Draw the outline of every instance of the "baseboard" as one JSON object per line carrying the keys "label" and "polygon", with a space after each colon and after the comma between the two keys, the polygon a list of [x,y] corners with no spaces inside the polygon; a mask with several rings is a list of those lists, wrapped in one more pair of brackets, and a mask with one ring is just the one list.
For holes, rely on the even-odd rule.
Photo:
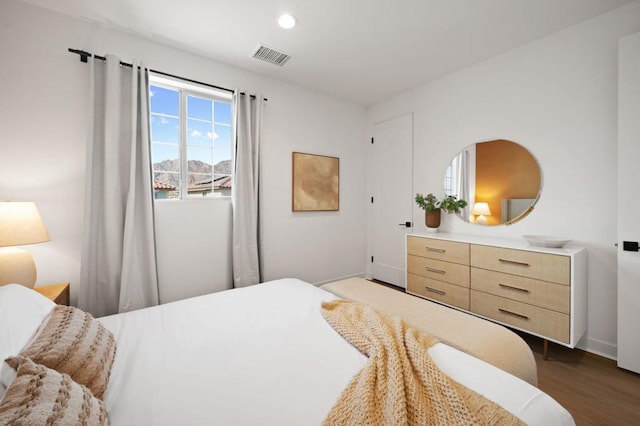
{"label": "baseboard", "polygon": [[586,345],[582,344],[577,345],[578,348],[590,353],[614,360],[617,360],[617,346],[610,343],[591,338],[586,338]]}
{"label": "baseboard", "polygon": [[314,283],[312,283],[316,286],[320,286],[328,283],[346,279],[357,277],[361,278],[365,278],[366,274],[363,272],[355,274],[354,274],[341,277],[338,277],[323,281]]}

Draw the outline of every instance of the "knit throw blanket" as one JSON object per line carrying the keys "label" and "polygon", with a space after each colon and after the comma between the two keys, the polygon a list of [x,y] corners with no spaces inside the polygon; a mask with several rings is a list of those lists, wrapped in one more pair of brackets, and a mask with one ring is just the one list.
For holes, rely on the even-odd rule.
{"label": "knit throw blanket", "polygon": [[438,340],[403,323],[401,319],[388,317],[365,305],[345,300],[322,303],[322,314],[332,327],[344,338],[370,358],[365,365],[353,378],[325,419],[323,425],[518,425],[524,424],[516,417],[498,405],[451,379],[436,366],[427,351]]}

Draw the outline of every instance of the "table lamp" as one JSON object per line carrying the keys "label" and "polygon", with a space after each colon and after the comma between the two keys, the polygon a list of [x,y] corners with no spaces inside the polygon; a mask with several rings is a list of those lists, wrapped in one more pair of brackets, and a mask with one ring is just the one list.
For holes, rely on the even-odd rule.
{"label": "table lamp", "polygon": [[486,216],[492,215],[487,202],[476,202],[470,214],[477,216],[475,223],[483,225],[487,225],[487,220]]}
{"label": "table lamp", "polygon": [[29,252],[16,246],[50,241],[49,235],[33,202],[0,201],[0,285],[15,283],[31,288],[35,285],[37,273],[33,258]]}

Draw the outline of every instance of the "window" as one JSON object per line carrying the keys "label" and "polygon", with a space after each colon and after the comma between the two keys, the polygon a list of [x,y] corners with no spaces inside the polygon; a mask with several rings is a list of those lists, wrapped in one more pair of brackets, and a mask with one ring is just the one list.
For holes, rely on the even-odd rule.
{"label": "window", "polygon": [[227,197],[231,195],[234,150],[232,126],[232,94],[153,75],[150,78],[150,113],[151,143],[155,199],[174,199]]}
{"label": "window", "polygon": [[449,164],[446,169],[445,171],[444,180],[444,192],[446,196],[453,195],[454,195],[453,186],[453,175],[454,171],[453,168],[453,164]]}

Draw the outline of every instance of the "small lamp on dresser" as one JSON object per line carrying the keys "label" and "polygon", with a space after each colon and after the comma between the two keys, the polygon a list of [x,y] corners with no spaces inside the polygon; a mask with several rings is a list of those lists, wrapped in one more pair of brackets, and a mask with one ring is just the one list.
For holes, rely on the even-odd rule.
{"label": "small lamp on dresser", "polygon": [[37,274],[33,258],[29,252],[16,246],[45,242],[51,239],[42,221],[39,213],[34,203],[30,202],[0,201],[0,285],[12,283],[20,284],[33,289]]}
{"label": "small lamp on dresser", "polygon": [[475,223],[483,225],[487,225],[487,220],[486,216],[490,216],[491,214],[490,207],[489,209],[488,203],[484,202],[476,202],[471,212],[472,215],[477,216]]}

